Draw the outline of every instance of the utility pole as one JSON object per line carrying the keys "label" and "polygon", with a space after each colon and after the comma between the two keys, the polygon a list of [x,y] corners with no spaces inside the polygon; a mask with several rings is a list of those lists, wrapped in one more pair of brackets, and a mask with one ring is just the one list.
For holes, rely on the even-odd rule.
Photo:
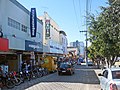
{"label": "utility pole", "polygon": [[87,46],[88,42],[87,44],[87,35],[88,29],[87,31],[88,27],[88,0],[86,0],[86,30],[82,31],[79,32],[86,32],[85,36],[86,34],[86,56],[85,54],[86,60],[86,65],[88,68],[88,57]]}
{"label": "utility pole", "polygon": [[86,60],[86,66],[88,66],[88,60],[87,47],[87,30],[83,30],[85,31],[79,31],[81,34],[81,32],[85,32],[86,34],[85,33],[86,37],[86,52],[85,56]]}
{"label": "utility pole", "polygon": [[87,30],[86,35],[86,62],[87,64],[86,65],[88,66],[88,57],[87,46],[88,42],[87,44],[87,38],[88,26],[88,0],[86,0],[86,32]]}

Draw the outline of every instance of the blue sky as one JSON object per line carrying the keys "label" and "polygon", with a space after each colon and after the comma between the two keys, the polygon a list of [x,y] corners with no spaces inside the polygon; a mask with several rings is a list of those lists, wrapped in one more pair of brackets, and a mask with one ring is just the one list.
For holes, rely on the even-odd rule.
{"label": "blue sky", "polygon": [[[36,8],[37,12],[37,16],[40,16],[44,14],[44,11],[46,11],[50,16],[60,27],[60,28],[66,32],[68,40],[68,44],[70,42],[72,42],[77,40],[85,42],[85,33],[81,33],[78,31],[86,30],[85,22],[86,20],[85,21],[86,4],[86,0],[16,0],[19,2],[26,8],[30,11],[31,8]],[[89,13],[92,13],[96,15],[101,12],[99,7],[102,6],[106,6],[106,4],[107,0],[88,0],[89,2]]]}

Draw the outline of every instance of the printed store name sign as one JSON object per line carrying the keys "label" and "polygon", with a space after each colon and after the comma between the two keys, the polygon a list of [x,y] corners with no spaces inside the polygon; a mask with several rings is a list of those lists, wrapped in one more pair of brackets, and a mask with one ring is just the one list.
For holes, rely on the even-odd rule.
{"label": "printed store name sign", "polygon": [[30,25],[31,37],[36,37],[37,24],[37,22],[36,9],[35,8],[31,8],[30,17]]}

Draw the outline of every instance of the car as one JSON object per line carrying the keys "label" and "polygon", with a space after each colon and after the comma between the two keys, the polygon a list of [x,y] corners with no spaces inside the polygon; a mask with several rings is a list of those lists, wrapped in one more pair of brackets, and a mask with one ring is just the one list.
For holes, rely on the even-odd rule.
{"label": "car", "polygon": [[89,65],[87,66],[94,66],[94,63],[91,61],[90,60],[87,64]]}
{"label": "car", "polygon": [[81,65],[81,60],[82,59],[78,58],[77,63],[77,65]]}
{"label": "car", "polygon": [[81,65],[81,62],[79,61],[77,61],[77,65]]}
{"label": "car", "polygon": [[66,74],[70,74],[70,75],[74,74],[74,66],[70,63],[61,63],[58,69],[58,75]]}
{"label": "car", "polygon": [[116,67],[120,67],[120,62],[118,61],[119,62],[115,62],[114,66]]}
{"label": "car", "polygon": [[100,81],[101,90],[120,90],[120,68],[107,68],[103,70],[102,74],[100,73],[99,72],[98,76],[101,76],[99,77]]}

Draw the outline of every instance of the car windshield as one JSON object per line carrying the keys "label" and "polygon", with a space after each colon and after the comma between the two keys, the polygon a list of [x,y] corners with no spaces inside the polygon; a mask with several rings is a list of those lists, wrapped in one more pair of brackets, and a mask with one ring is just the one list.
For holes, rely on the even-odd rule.
{"label": "car windshield", "polygon": [[112,71],[112,75],[113,79],[120,79],[120,71]]}
{"label": "car windshield", "polygon": [[60,68],[70,68],[71,66],[67,64],[62,64],[61,63]]}

